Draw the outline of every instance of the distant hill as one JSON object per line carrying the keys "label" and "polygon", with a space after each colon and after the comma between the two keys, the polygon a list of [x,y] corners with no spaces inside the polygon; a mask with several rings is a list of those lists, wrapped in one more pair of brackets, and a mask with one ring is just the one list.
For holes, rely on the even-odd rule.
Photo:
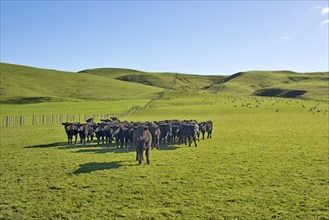
{"label": "distant hill", "polygon": [[181,93],[197,92],[201,94],[205,92],[216,93],[268,96],[285,97],[329,100],[328,94],[329,72],[309,73],[298,73],[290,71],[254,71],[242,72],[229,76],[208,76],[177,73],[155,72],[145,72],[136,70],[115,68],[104,68],[84,70],[77,73],[44,69],[4,63],[0,63],[1,70],[0,103],[32,103],[50,101],[74,101],[93,100],[150,99],[159,97],[166,91]]}
{"label": "distant hill", "polygon": [[252,95],[269,96],[284,97],[295,98],[297,97],[311,99],[323,99],[328,100],[329,78],[329,72],[305,73],[300,73],[289,71],[249,71],[235,74],[226,78],[224,83],[220,86],[219,90],[224,93],[239,93]]}
{"label": "distant hill", "polygon": [[205,88],[203,87],[211,86],[215,83],[221,82],[226,76],[211,76],[197,75],[177,73],[159,72],[145,72],[134,70],[129,69],[107,68],[102,68],[98,69],[84,70],[79,73],[85,73],[94,75],[110,77],[114,79],[128,82],[132,82],[142,84],[154,86],[167,89],[176,89],[195,90],[199,90]]}
{"label": "distant hill", "polygon": [[3,103],[25,103],[49,101],[62,101],[69,100],[73,101],[86,100],[109,100],[132,99],[151,99],[159,96],[163,89],[158,87],[138,84],[114,79],[110,77],[99,75],[95,75],[84,73],[75,73],[28,67],[24,66],[1,63],[1,85],[0,90],[1,94],[0,101]]}

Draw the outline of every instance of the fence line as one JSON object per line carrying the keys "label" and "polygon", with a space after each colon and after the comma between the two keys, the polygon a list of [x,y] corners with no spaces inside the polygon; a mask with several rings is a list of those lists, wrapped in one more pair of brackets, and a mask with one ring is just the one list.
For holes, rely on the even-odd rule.
{"label": "fence line", "polygon": [[106,119],[108,119],[112,117],[124,117],[133,111],[140,108],[140,106],[132,106],[128,111],[121,113],[115,114],[111,113],[93,114],[86,114],[62,115],[64,114],[58,115],[38,115],[26,116],[22,115],[18,116],[2,116],[1,119],[1,127],[12,127],[28,125],[34,125],[55,124],[65,122],[85,122],[87,119],[92,118],[95,120]]}

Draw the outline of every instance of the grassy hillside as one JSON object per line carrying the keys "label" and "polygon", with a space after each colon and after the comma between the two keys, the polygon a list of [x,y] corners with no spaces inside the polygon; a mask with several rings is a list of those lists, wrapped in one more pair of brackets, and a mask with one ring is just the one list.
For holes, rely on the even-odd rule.
{"label": "grassy hillside", "polygon": [[1,63],[1,96],[0,101],[3,103],[28,103],[48,101],[64,101],[99,100],[111,100],[134,99],[151,99],[157,97],[163,89],[158,87],[139,84],[114,79],[110,77],[102,76],[94,76],[90,74],[82,73],[76,73],[42,69],[16,65]]}
{"label": "grassy hillside", "polygon": [[212,76],[196,75],[176,73],[163,73],[159,72],[155,73],[138,71],[129,69],[107,68],[84,70],[77,73],[51,70],[1,63],[1,85],[0,89],[1,95],[0,102],[5,103],[30,103],[56,101],[77,101],[88,100],[103,101],[129,99],[151,99],[159,97],[166,90],[178,91],[178,94],[182,92],[198,92],[202,93],[206,92],[213,93],[253,95],[266,96],[289,97],[299,97],[308,99],[325,100],[329,100],[328,93],[329,72],[317,73],[299,73],[288,71],[253,71],[237,73],[231,76]]}
{"label": "grassy hillside", "polygon": [[[298,73],[290,71],[250,71],[246,72],[239,73],[230,77],[222,84],[217,87],[221,92],[226,93],[253,95],[261,95],[265,93],[266,96],[270,96],[287,97],[288,91],[305,91],[301,96],[295,96],[310,99],[321,99],[328,100],[329,78],[329,72],[311,73]],[[274,89],[281,89],[283,92],[276,93]]]}
{"label": "grassy hillside", "polygon": [[197,90],[206,89],[210,87],[215,83],[221,82],[226,76],[211,76],[197,75],[177,73],[155,72],[145,72],[127,69],[109,68],[101,68],[99,69],[94,69],[81,71],[81,73],[85,73],[95,75],[110,77],[114,79],[125,81],[132,82],[154,86],[167,89],[182,90]]}

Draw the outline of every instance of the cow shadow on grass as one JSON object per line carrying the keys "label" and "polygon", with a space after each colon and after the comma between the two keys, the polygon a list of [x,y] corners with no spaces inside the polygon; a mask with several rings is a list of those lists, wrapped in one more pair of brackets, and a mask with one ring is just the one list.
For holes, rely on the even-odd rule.
{"label": "cow shadow on grass", "polygon": [[74,152],[79,153],[93,153],[97,154],[112,153],[127,153],[134,152],[135,150],[135,148],[129,148],[131,147],[123,148],[119,148],[111,146],[94,145],[96,146],[92,147],[91,147],[87,149],[81,149]]}
{"label": "cow shadow on grass", "polygon": [[53,142],[55,143],[44,144],[36,145],[24,146],[24,148],[45,148],[58,147],[62,146],[67,145],[67,142]]}
{"label": "cow shadow on grass", "polygon": [[[77,143],[78,144],[69,144],[68,146],[67,142],[53,142],[55,143],[42,144],[38,145],[26,146],[23,148],[55,148],[65,150],[76,150],[73,152],[80,153],[93,153],[97,154],[112,153],[127,153],[134,152],[136,151],[134,147],[119,147],[119,148],[113,145],[103,145],[99,144],[89,143],[85,145]],[[160,151],[176,150],[178,147],[179,149],[178,145],[166,145],[164,146],[160,146]],[[151,150],[157,150],[155,148]]]}
{"label": "cow shadow on grass", "polygon": [[112,162],[104,162],[100,163],[98,162],[94,162],[83,164],[80,165],[79,169],[78,169],[71,174],[73,174],[78,175],[76,174],[89,173],[96,171],[107,170],[116,169],[122,166],[123,166],[120,161],[114,161]]}
{"label": "cow shadow on grass", "polygon": [[67,142],[55,142],[53,143],[44,144],[34,145],[25,146],[22,148],[50,148],[54,147],[58,149],[72,149],[85,148],[98,147],[101,145],[89,144],[84,145],[79,143],[75,144],[67,144]]}
{"label": "cow shadow on grass", "polygon": [[[127,153],[134,152],[137,150],[133,147],[119,148],[115,147],[100,145],[96,145],[96,148],[81,149],[74,152],[79,153],[93,153],[97,154],[110,153]],[[160,147],[160,151],[164,151],[173,150],[177,149],[179,147],[172,145],[168,145],[166,146],[162,146]],[[152,150],[158,150],[154,148],[154,149],[151,150],[152,153]]]}
{"label": "cow shadow on grass", "polygon": [[177,146],[179,145],[166,145],[164,146],[160,146],[160,150],[168,151],[171,150],[175,150],[180,147]]}

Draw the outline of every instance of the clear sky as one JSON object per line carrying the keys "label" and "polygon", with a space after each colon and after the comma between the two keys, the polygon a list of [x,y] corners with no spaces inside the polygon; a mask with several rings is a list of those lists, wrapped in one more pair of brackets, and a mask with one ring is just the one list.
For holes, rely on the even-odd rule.
{"label": "clear sky", "polygon": [[329,49],[328,41],[329,17],[328,1],[137,1],[1,1],[1,62],[68,71],[79,71],[84,69],[108,67],[127,68],[155,72],[172,72],[202,74],[230,75],[240,71],[257,70],[289,70],[301,72],[329,71]]}

